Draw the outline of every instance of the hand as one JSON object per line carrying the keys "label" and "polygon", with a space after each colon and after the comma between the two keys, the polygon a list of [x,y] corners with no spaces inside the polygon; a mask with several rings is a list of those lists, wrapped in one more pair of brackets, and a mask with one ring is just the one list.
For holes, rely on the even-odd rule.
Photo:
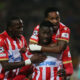
{"label": "hand", "polygon": [[30,44],[29,47],[30,51],[41,51],[42,46],[35,44]]}
{"label": "hand", "polygon": [[57,73],[58,76],[63,78],[62,79],[62,80],[66,80],[66,73],[64,69],[60,69]]}
{"label": "hand", "polygon": [[26,47],[24,47],[20,49],[20,53],[25,53],[26,51]]}
{"label": "hand", "polygon": [[39,54],[33,54],[33,55],[30,59],[32,63],[39,63],[43,62],[46,58],[46,56]]}

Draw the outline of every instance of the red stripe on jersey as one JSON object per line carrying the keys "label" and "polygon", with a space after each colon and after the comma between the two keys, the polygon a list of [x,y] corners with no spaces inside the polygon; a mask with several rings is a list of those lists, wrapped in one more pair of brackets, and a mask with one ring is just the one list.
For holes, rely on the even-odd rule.
{"label": "red stripe on jersey", "polygon": [[24,44],[24,38],[22,36],[21,40],[22,44],[22,47],[26,46]]}
{"label": "red stripe on jersey", "polygon": [[[2,37],[4,41],[3,41],[3,47],[6,47],[4,48],[4,54],[6,54],[8,56],[7,53],[9,51],[9,54],[11,54],[11,55],[13,54],[16,53],[16,50],[18,52],[18,49],[21,49],[23,46],[26,46],[23,44],[23,41],[25,38],[21,36],[21,38],[20,41],[16,42],[16,40],[13,39],[10,36],[8,36],[7,32],[6,32],[0,35],[0,36],[4,36]],[[19,68],[18,69],[14,69],[15,70],[7,71],[7,72],[5,72],[4,71],[2,72],[2,69],[0,67],[1,71],[0,71],[0,76],[2,76],[2,78],[4,77],[6,80],[12,80],[13,77],[15,76],[18,75],[18,72],[19,72]],[[26,45],[27,45],[26,41],[25,41]],[[8,59],[8,57],[4,57]],[[21,41],[21,44],[20,44],[20,41]],[[2,59],[5,59],[2,57]],[[0,80],[2,80],[2,79],[0,79]],[[5,51],[7,51],[5,52]],[[18,54],[20,54],[18,53]],[[18,39],[17,39],[18,40]],[[15,57],[15,56],[14,56]],[[26,57],[26,56],[25,56]],[[1,77],[0,77],[1,78]]]}
{"label": "red stripe on jersey", "polygon": [[15,46],[12,39],[7,37],[6,41],[8,48],[9,51],[11,47],[12,50],[15,50]]}
{"label": "red stripe on jersey", "polygon": [[59,80],[62,80],[62,77],[59,77]]}
{"label": "red stripe on jersey", "polygon": [[8,79],[14,78],[12,77],[15,76],[11,74],[13,74],[11,69],[8,74],[7,80]]}
{"label": "red stripe on jersey", "polygon": [[12,51],[13,50],[15,50],[15,46],[13,42],[13,40],[9,42],[11,42]]}
{"label": "red stripe on jersey", "polygon": [[40,69],[40,75],[38,80],[42,80],[42,72],[43,68],[42,67],[38,68]]}
{"label": "red stripe on jersey", "polygon": [[7,39],[5,42],[7,46],[8,51],[9,49],[9,45]]}
{"label": "red stripe on jersey", "polygon": [[58,80],[56,79],[57,77],[57,67],[55,67],[53,68],[54,76],[54,80]]}
{"label": "red stripe on jersey", "polygon": [[51,72],[50,67],[46,67],[46,79],[47,80],[47,79],[50,80],[51,74]]}
{"label": "red stripe on jersey", "polygon": [[21,40],[20,42],[18,38],[16,42],[18,49],[20,49],[21,45],[20,47]]}
{"label": "red stripe on jersey", "polygon": [[12,50],[15,50],[15,46],[13,40],[10,38],[8,38],[10,42]]}
{"label": "red stripe on jersey", "polygon": [[23,38],[17,40],[17,44],[19,49],[23,47],[24,47],[23,44]]}
{"label": "red stripe on jersey", "polygon": [[34,72],[35,72],[34,78],[31,80],[36,80],[36,77],[38,73],[37,74],[37,70],[36,68]]}

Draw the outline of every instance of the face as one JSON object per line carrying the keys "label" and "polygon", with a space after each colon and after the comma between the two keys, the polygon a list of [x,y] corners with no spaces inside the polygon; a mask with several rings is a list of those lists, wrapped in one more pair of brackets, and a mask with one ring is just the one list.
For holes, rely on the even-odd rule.
{"label": "face", "polygon": [[48,13],[48,17],[45,19],[51,22],[52,24],[53,22],[54,27],[53,25],[53,30],[57,31],[58,27],[59,29],[59,25],[60,19],[59,12],[58,11],[56,12],[50,12]]}
{"label": "face", "polygon": [[11,27],[12,25],[11,29],[12,35],[15,37],[20,37],[23,32],[23,22],[20,18],[19,20],[13,20],[12,23]]}
{"label": "face", "polygon": [[53,29],[51,28],[46,27],[42,27],[39,31],[39,40],[41,44],[45,44],[46,45],[50,43],[51,42],[51,38],[53,33]]}

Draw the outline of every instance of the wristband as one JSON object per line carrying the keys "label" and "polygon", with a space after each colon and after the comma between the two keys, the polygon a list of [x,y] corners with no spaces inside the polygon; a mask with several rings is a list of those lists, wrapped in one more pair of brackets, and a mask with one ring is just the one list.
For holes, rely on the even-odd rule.
{"label": "wristband", "polygon": [[31,64],[31,60],[30,59],[26,59],[28,60],[25,60],[25,65],[30,65]]}
{"label": "wristband", "polygon": [[35,44],[30,44],[29,47],[30,50],[33,51],[41,51],[42,46]]}

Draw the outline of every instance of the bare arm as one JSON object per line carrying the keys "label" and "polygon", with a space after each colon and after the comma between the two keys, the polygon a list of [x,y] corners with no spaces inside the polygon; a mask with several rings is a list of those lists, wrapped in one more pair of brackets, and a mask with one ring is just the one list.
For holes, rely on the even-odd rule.
{"label": "bare arm", "polygon": [[[2,65],[2,66],[4,69],[6,71],[14,69],[19,68],[26,65],[30,65],[31,63],[30,64],[28,60],[28,63],[24,62],[27,60],[24,61],[18,62],[12,62],[4,61],[0,61],[0,62]],[[39,63],[45,60],[46,58],[46,56],[43,56],[38,54],[34,54],[30,59],[32,63]]]}
{"label": "bare arm", "polygon": [[56,43],[57,44],[51,43],[51,45],[46,46],[42,46],[35,44],[30,44],[29,47],[31,51],[38,51],[47,52],[56,53],[60,53],[65,50],[68,44],[67,41],[62,40],[58,40],[58,42]]}
{"label": "bare arm", "polygon": [[[54,45],[52,46],[45,46],[47,47],[43,46],[42,47],[41,51],[46,52],[47,52],[60,53],[64,50],[65,50],[67,46],[67,42],[62,40],[59,40],[55,46]],[[53,42],[53,44],[54,44],[54,43]]]}
{"label": "bare arm", "polygon": [[24,66],[25,66],[25,62],[24,61],[18,62],[10,62],[10,63],[7,61],[1,61],[1,63],[5,71],[6,71],[18,68]]}

